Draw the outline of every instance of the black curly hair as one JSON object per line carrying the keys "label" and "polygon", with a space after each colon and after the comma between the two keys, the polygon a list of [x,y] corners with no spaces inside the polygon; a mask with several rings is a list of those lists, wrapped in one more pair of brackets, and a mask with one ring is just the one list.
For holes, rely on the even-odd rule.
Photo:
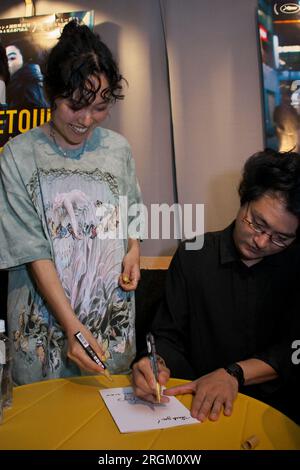
{"label": "black curly hair", "polygon": [[246,161],[243,172],[242,179],[239,186],[239,190],[240,202],[242,206],[245,204],[258,199],[267,193],[276,194],[285,200],[287,210],[300,219],[300,154],[295,152],[277,152],[271,149],[265,149],[264,151],[254,154]]}
{"label": "black curly hair", "polygon": [[[121,81],[126,80],[120,73],[117,65],[110,50],[101,40],[98,34],[94,33],[85,25],[80,25],[77,21],[72,20],[65,26],[58,42],[50,52],[46,64],[44,82],[45,88],[51,107],[54,108],[54,103],[57,98],[63,98],[72,99],[72,107],[79,109],[91,103],[95,100],[97,93],[101,87],[100,74],[104,74],[108,82],[108,87],[102,90],[101,95],[105,102],[111,103],[124,98]],[[90,78],[97,77],[98,85]],[[76,90],[76,99],[74,96]]]}

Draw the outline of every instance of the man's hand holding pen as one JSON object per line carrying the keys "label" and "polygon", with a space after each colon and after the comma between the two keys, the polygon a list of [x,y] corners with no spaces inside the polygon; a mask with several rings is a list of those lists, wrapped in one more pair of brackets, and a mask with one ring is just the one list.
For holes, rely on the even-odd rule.
{"label": "man's hand holding pen", "polygon": [[163,360],[158,356],[156,356],[156,361],[157,369],[156,378],[153,368],[153,363],[150,357],[144,357],[133,365],[132,373],[133,379],[133,388],[136,396],[146,401],[154,403],[168,403],[169,398],[161,394],[158,401],[157,392],[162,386],[166,386],[170,376],[170,372]]}

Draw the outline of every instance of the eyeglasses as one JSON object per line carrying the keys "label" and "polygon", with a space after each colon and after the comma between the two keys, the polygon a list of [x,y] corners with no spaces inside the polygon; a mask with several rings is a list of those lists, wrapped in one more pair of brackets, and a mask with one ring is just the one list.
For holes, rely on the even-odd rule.
{"label": "eyeglasses", "polygon": [[[261,235],[263,234],[268,236],[270,241],[275,245],[278,247],[282,248],[286,248],[293,241],[295,237],[292,237],[287,240],[283,241],[280,237],[280,236],[267,233],[260,225],[255,222],[251,221],[245,216],[242,220],[244,222],[256,233]],[[247,211],[246,216],[247,214],[249,209],[249,205],[248,203]]]}

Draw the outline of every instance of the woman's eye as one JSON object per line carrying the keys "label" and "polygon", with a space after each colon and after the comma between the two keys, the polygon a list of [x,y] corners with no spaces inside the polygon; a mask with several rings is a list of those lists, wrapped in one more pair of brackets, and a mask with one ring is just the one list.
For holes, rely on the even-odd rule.
{"label": "woman's eye", "polygon": [[68,107],[73,111],[77,111],[83,108],[82,104],[79,103],[75,101],[71,100],[70,99],[67,103]]}
{"label": "woman's eye", "polygon": [[96,112],[103,112],[107,110],[107,106],[103,106],[105,107],[97,108],[96,107]]}
{"label": "woman's eye", "polygon": [[81,109],[81,108],[75,105],[69,104],[69,108],[74,112],[75,112]]}

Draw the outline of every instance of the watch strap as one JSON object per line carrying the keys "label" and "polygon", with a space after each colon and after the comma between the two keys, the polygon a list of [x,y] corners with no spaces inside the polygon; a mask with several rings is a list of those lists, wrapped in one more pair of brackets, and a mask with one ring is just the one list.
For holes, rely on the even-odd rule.
{"label": "watch strap", "polygon": [[244,377],[244,373],[242,368],[239,364],[235,363],[233,363],[223,369],[227,370],[225,371],[237,379],[239,387],[239,389],[244,385],[244,381],[245,381]]}

